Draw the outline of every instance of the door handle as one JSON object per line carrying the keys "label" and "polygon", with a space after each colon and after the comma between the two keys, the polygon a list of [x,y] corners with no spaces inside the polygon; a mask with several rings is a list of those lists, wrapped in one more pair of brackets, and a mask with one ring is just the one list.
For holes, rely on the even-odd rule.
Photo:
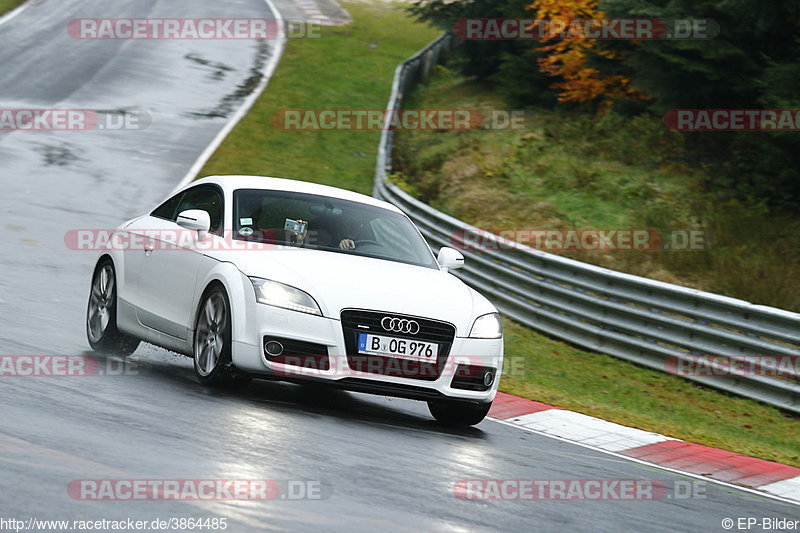
{"label": "door handle", "polygon": [[146,256],[150,256],[153,252],[155,248],[155,245],[152,239],[148,239],[144,245],[144,251]]}

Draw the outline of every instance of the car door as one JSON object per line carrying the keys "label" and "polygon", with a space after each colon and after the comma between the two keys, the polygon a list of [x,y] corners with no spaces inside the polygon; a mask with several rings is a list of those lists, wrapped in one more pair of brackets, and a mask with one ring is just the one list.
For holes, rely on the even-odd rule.
{"label": "car door", "polygon": [[198,232],[181,228],[176,222],[178,214],[186,210],[197,209],[207,211],[211,219],[211,235],[206,235],[204,239],[214,239],[214,234],[221,235],[224,209],[222,189],[214,185],[201,185],[184,191],[176,202],[163,212],[155,211],[147,220],[146,244],[138,269],[138,302],[137,315],[140,323],[150,328],[182,340],[187,340],[193,308],[192,310],[199,275],[204,275],[216,261],[202,253],[203,246],[197,246]]}
{"label": "car door", "polygon": [[[167,227],[166,222],[173,222],[169,227],[174,229],[178,204],[183,196],[182,192],[167,200],[148,215],[140,217],[124,228],[121,232],[124,238],[121,242],[129,244],[127,246],[119,245],[124,257],[124,291],[120,291],[120,297],[135,310],[141,308],[144,304],[141,293],[142,265],[145,256],[149,256],[153,247],[152,240],[149,236],[155,232],[157,227]],[[133,319],[138,320],[138,313],[134,313]]]}

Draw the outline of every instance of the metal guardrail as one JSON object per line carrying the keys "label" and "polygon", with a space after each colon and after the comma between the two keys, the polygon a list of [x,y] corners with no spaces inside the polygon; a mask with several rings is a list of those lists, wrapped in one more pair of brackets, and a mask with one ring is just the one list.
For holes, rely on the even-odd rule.
{"label": "metal guardrail", "polygon": [[[395,132],[387,126],[381,135],[373,195],[397,206],[411,217],[434,249],[443,246],[462,247],[467,266],[453,272],[467,283],[488,296],[503,314],[525,325],[576,345],[631,361],[649,367],[678,374],[706,385],[768,403],[793,412],[800,412],[800,314],[617,272],[547,253],[496,237],[436,210],[410,196],[388,180]],[[397,67],[388,109],[400,109],[405,95],[449,52],[454,42],[452,36],[444,35]],[[493,241],[498,250],[463,247],[464,235],[473,232]],[[794,368],[780,367],[779,372],[769,371],[770,358],[759,356],[793,356]],[[679,370],[681,362],[691,364],[691,376]],[[704,356],[729,356],[727,365]],[[717,374],[700,375],[703,369]],[[760,367],[749,366],[756,358]]]}

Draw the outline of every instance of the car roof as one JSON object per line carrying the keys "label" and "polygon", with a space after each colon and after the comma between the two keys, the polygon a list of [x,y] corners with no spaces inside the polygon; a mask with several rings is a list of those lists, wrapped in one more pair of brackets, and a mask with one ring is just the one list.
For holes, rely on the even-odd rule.
{"label": "car roof", "polygon": [[240,189],[256,189],[298,192],[325,196],[367,204],[397,212],[402,212],[398,208],[391,204],[366,195],[343,189],[304,181],[262,176],[232,175],[208,176],[188,184],[183,190],[201,184],[211,183],[219,185],[228,193]]}

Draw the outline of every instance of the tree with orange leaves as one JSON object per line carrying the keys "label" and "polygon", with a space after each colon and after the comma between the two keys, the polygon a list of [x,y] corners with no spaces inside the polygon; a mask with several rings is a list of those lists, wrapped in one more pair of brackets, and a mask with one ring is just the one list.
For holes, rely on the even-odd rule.
{"label": "tree with orange leaves", "polygon": [[[600,47],[597,41],[579,33],[571,33],[565,37],[555,38],[555,35],[545,33],[540,40],[547,44],[538,49],[547,55],[539,60],[539,69],[548,75],[563,79],[551,86],[559,91],[558,98],[559,102],[597,103],[603,108],[608,108],[615,100],[628,98],[633,99],[641,98],[640,94],[630,87],[630,80],[623,75],[607,75],[589,65],[589,58],[594,56],[612,60],[620,58],[617,53]],[[536,11],[536,18],[566,25],[576,19],[601,19],[606,15],[599,9],[598,0],[535,0],[526,9]]]}

